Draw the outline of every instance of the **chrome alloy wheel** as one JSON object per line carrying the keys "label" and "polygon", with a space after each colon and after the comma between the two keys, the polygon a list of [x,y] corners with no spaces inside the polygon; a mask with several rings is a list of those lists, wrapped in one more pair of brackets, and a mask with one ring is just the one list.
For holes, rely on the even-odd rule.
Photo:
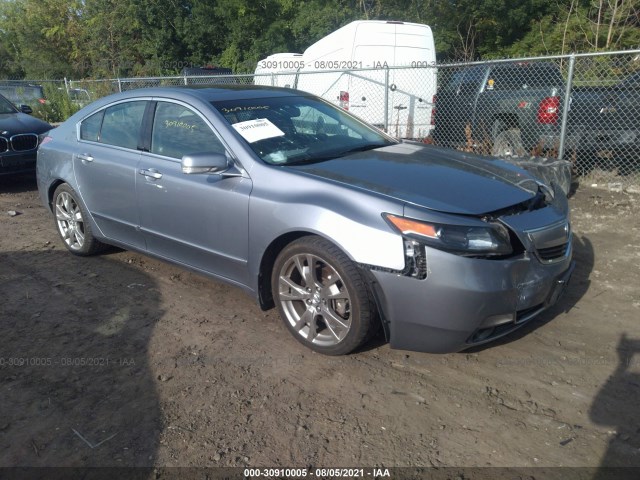
{"label": "chrome alloy wheel", "polygon": [[62,190],[56,198],[55,211],[58,229],[67,246],[72,250],[82,250],[85,240],[85,233],[84,222],[80,207],[72,195]]}
{"label": "chrome alloy wheel", "polygon": [[341,342],[347,335],[351,327],[351,301],[350,294],[345,283],[335,269],[326,261],[318,256],[310,254],[299,254],[293,256],[284,263],[279,274],[279,300],[287,320],[296,332],[308,342],[321,346],[332,346]]}

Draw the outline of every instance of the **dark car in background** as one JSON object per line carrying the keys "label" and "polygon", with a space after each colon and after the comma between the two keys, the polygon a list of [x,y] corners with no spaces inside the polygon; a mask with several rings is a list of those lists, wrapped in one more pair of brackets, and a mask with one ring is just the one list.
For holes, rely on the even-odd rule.
{"label": "dark car in background", "polygon": [[27,105],[33,109],[40,104],[45,104],[46,100],[43,87],[40,85],[19,82],[0,83],[0,94],[10,101],[19,108],[22,105]]}
{"label": "dark car in background", "polygon": [[12,102],[0,95],[0,175],[26,172],[35,170],[37,150],[39,143],[39,136],[53,128],[48,123],[28,115],[31,109],[25,105],[19,110]]}

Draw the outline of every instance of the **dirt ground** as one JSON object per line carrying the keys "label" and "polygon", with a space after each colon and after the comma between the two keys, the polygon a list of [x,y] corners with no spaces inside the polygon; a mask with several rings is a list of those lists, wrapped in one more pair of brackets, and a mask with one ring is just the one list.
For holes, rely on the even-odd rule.
{"label": "dirt ground", "polygon": [[91,258],[76,258],[64,250],[50,216],[38,201],[35,183],[29,176],[0,180],[0,466],[490,466],[640,466],[640,196],[581,186],[571,200],[577,267],[571,284],[562,302],[534,323],[503,340],[472,351],[444,356],[392,350],[381,338],[361,352],[341,358],[323,357],[304,348],[286,330],[274,310],[264,313],[244,292],[139,254],[121,250]]}

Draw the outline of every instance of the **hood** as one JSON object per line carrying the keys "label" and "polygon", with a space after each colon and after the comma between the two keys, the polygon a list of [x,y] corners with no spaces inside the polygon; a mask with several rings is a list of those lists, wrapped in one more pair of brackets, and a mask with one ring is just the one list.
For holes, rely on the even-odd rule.
{"label": "hood", "polygon": [[416,144],[403,143],[354,154],[315,164],[288,167],[301,173],[338,182],[381,194],[398,200],[437,211],[457,214],[478,215],[496,211],[531,199],[537,191],[538,185],[526,171],[497,159],[487,158],[461,152]]}
{"label": "hood", "polygon": [[1,136],[9,137],[16,134],[27,133],[34,133],[38,134],[43,133],[53,128],[50,124],[34,117],[23,113],[12,113],[8,114],[0,114],[0,133],[7,130],[9,133]]}

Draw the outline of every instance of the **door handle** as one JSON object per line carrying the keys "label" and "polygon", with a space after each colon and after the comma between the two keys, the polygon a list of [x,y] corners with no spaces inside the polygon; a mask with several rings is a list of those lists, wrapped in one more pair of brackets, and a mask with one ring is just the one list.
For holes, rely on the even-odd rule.
{"label": "door handle", "polygon": [[79,159],[84,163],[88,163],[93,162],[94,158],[94,157],[87,153],[82,153],[84,154],[78,154],[76,155],[78,159]]}
{"label": "door handle", "polygon": [[156,179],[161,179],[163,175],[155,170],[156,169],[140,169],[138,173],[146,177]]}

